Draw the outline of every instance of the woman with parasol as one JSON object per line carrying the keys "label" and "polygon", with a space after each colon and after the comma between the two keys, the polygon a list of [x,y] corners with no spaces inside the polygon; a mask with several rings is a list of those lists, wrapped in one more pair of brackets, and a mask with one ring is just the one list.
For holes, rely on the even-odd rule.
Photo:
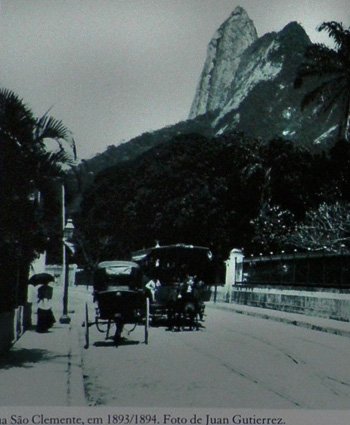
{"label": "woman with parasol", "polygon": [[35,275],[30,278],[29,283],[35,286],[38,286],[37,295],[38,308],[37,311],[37,325],[36,330],[41,333],[46,332],[51,328],[56,321],[52,311],[52,305],[53,287],[49,284],[54,281],[54,276],[48,273],[41,273]]}

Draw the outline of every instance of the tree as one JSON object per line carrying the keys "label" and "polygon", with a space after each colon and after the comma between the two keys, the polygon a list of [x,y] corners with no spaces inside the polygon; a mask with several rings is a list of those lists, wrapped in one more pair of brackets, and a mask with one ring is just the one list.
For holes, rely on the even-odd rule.
{"label": "tree", "polygon": [[286,240],[294,229],[295,227],[295,219],[293,214],[287,210],[283,210],[279,205],[272,205],[267,202],[262,205],[258,217],[251,221],[255,232],[253,240],[259,247],[265,251],[270,250],[282,249]]}
{"label": "tree", "polygon": [[[315,176],[312,155],[304,149],[282,139],[275,139],[265,143],[235,132],[210,139],[197,135],[180,136],[151,150],[132,161],[125,162],[100,173],[88,191],[84,193],[81,212],[75,222],[83,240],[84,258],[90,258],[89,263],[95,263],[100,260],[125,258],[127,252],[153,245],[157,239],[162,244],[185,243],[209,246],[224,256],[234,247],[244,247],[248,250],[264,247],[270,249],[280,244],[287,230],[294,229],[293,220],[304,219],[306,210],[320,202],[319,195],[321,172]],[[272,226],[273,234],[269,235]]]}
{"label": "tree", "polygon": [[[70,157],[75,157],[75,142],[67,128],[61,122],[46,114],[38,120],[20,98],[12,91],[5,89],[0,89],[0,126],[1,148],[0,154],[1,187],[9,196],[11,192],[16,192],[16,196],[27,198],[29,193],[47,187],[47,181],[62,176],[63,166],[70,162]],[[46,140],[54,140],[58,146],[58,151],[46,151]],[[69,147],[71,154],[66,151]]]}
{"label": "tree", "polygon": [[[152,246],[158,239],[161,244],[174,243],[187,243],[199,245],[222,247],[227,250],[231,247],[232,232],[236,235],[242,231],[242,224],[234,219],[236,207],[243,204],[242,199],[235,201],[236,197],[243,195],[238,186],[237,169],[232,161],[236,151],[234,141],[208,139],[199,135],[187,135],[178,137],[166,144],[156,147],[133,161],[116,166],[99,175],[89,191],[84,194],[80,219],[77,225],[83,232],[87,245],[95,248],[88,250],[94,254],[101,253],[103,259],[124,255],[127,251],[139,249],[145,246]],[[99,248],[101,238],[110,236],[108,247],[104,246],[103,253]]]}
{"label": "tree", "polygon": [[[39,119],[35,118],[32,112],[18,95],[8,89],[0,89],[0,195],[1,203],[0,226],[0,276],[1,300],[0,309],[8,309],[17,303],[20,281],[23,287],[26,282],[29,265],[36,255],[45,249],[51,224],[49,218],[53,206],[48,201],[53,199],[52,188],[52,183],[63,174],[63,166],[69,162],[69,155],[66,150],[67,146],[75,155],[75,144],[70,133],[60,121],[46,115]],[[58,150],[54,152],[48,152],[45,144],[47,140],[54,140],[57,144]]]}
{"label": "tree", "polygon": [[241,181],[242,187],[249,196],[253,192],[255,199],[259,201],[259,209],[267,205],[278,205],[284,210],[289,210],[298,218],[302,217],[305,212],[305,208],[311,197],[309,188],[313,183],[314,178],[312,174],[312,169],[313,158],[307,150],[288,141],[280,138],[276,138],[266,142],[261,141],[252,145],[247,153],[245,161],[240,165],[241,173]]}
{"label": "tree", "polygon": [[333,204],[323,203],[316,209],[311,210],[307,212],[305,220],[297,226],[294,232],[285,239],[287,243],[301,249],[322,250],[339,253],[345,248],[349,251],[350,245],[350,203],[345,203],[337,202]]}
{"label": "tree", "polygon": [[336,105],[340,106],[341,114],[339,130],[339,137],[349,141],[350,99],[350,29],[345,29],[341,23],[332,21],[322,23],[317,30],[322,31],[326,31],[334,42],[335,48],[330,48],[322,44],[316,44],[308,46],[305,53],[305,60],[299,68],[295,82],[295,87],[300,89],[305,79],[311,79],[318,76],[321,80],[317,82],[316,87],[307,93],[302,100],[302,109],[315,102],[319,102],[322,111],[327,113]]}

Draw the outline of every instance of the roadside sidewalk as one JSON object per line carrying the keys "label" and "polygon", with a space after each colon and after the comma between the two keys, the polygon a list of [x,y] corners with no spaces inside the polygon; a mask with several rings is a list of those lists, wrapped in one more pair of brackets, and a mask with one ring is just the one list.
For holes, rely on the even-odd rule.
{"label": "roadside sidewalk", "polygon": [[286,312],[263,308],[241,305],[233,303],[218,302],[211,302],[207,304],[207,308],[216,308],[256,317],[280,322],[306,328],[343,336],[350,337],[350,323],[346,322],[318,317],[309,316],[301,314]]}
{"label": "roadside sidewalk", "polygon": [[27,330],[6,355],[0,359],[0,379],[2,383],[0,387],[0,405],[5,406],[82,406],[86,405],[83,379],[81,345],[79,338],[79,329],[82,325],[84,300],[92,298],[90,294],[81,289],[72,288],[69,309],[71,320],[71,324],[60,324],[59,320],[62,309],[62,288],[54,287],[54,313],[57,321],[48,333],[38,333],[33,330]]}

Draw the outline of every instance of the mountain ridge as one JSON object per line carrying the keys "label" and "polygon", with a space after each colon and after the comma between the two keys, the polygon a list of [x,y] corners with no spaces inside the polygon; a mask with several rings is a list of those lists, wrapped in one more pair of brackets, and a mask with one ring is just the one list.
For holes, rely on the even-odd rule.
{"label": "mountain ridge", "polygon": [[[225,88],[225,93],[212,100],[212,104],[216,104],[216,109],[207,108],[204,113],[210,111],[215,117],[212,123],[214,134],[219,135],[232,130],[242,131],[253,137],[258,137],[266,140],[276,137],[283,137],[312,149],[327,149],[334,141],[339,119],[339,110],[335,109],[323,120],[320,116],[320,104],[301,112],[302,99],[319,81],[307,82],[301,90],[296,90],[294,84],[297,70],[303,61],[306,48],[312,44],[303,27],[298,22],[290,22],[281,31],[267,33],[253,41],[241,54],[239,63],[232,76],[230,86],[226,80],[215,82]],[[208,56],[197,87],[203,87],[202,81],[207,81],[208,60],[220,68],[220,62],[217,62],[208,48]],[[206,92],[199,93],[198,88],[194,98],[209,96]],[[229,50],[225,53],[229,56],[236,55]],[[247,20],[245,14],[241,12],[243,22]],[[192,107],[189,116],[195,117]],[[220,70],[216,70],[217,75],[223,75]],[[233,25],[226,20],[226,25]]]}
{"label": "mountain ridge", "polygon": [[280,137],[312,149],[324,150],[329,148],[335,140],[339,119],[339,110],[334,109],[325,118],[320,116],[320,105],[315,105],[301,112],[302,97],[320,81],[312,81],[299,90],[295,89],[294,85],[297,69],[303,61],[306,47],[312,44],[303,27],[298,22],[291,22],[278,32],[269,32],[258,38],[253,22],[243,8],[237,6],[229,17],[218,29],[209,43],[207,51],[207,57],[197,85],[188,120],[163,128],[151,133],[145,133],[119,146],[110,146],[105,152],[85,161],[77,167],[76,174],[82,174],[82,189],[88,187],[97,173],[104,169],[135,158],[148,150],[181,134],[198,133],[208,137],[214,137],[232,131],[244,132],[249,136],[263,139],[267,141],[273,138]]}

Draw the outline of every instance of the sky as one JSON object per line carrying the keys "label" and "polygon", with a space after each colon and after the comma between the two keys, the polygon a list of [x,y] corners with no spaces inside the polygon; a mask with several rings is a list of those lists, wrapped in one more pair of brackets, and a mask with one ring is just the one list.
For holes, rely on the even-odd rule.
{"label": "sky", "polygon": [[187,119],[206,56],[207,46],[216,30],[230,15],[237,5],[243,7],[255,24],[259,37],[271,31],[279,31],[291,21],[297,21],[302,25],[313,42],[328,42],[328,35],[316,31],[317,26],[324,21],[334,20],[350,26],[348,0],[0,0],[0,87],[15,91],[38,118],[47,112],[61,121],[73,133],[79,159],[86,159],[105,150],[110,145],[117,145],[148,131],[152,131]]}

